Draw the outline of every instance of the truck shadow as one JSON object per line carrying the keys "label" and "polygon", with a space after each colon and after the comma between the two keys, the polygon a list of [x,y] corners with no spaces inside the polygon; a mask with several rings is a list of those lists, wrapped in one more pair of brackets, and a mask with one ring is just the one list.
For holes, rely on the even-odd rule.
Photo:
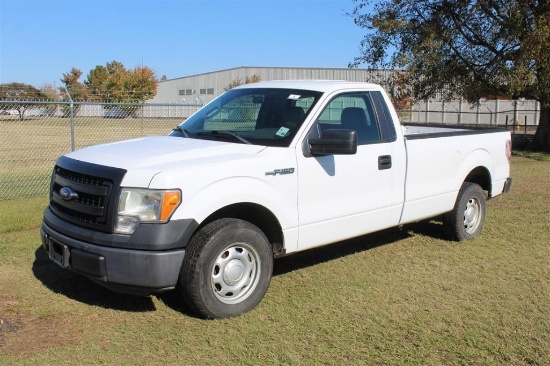
{"label": "truck shadow", "polygon": [[63,295],[71,299],[90,305],[111,309],[132,312],[141,312],[156,311],[152,298],[127,295],[116,293],[104,288],[85,277],[63,269],[51,261],[43,247],[39,246],[35,252],[35,259],[33,263],[32,270],[35,277],[45,286],[53,292]]}
{"label": "truck shadow", "polygon": [[442,222],[438,219],[432,219],[398,227],[388,229],[335,243],[325,246],[308,250],[277,259],[275,262],[273,276],[283,275],[287,273],[344,257],[369,250],[386,245],[391,244],[415,235],[425,235],[436,239],[447,240],[443,230]]}

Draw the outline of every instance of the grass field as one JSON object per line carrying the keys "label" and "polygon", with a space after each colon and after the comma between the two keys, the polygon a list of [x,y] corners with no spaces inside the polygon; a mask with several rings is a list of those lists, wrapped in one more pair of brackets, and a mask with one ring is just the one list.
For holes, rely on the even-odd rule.
{"label": "grass field", "polygon": [[[71,151],[71,133],[70,118],[61,118],[44,117],[20,121],[16,119],[0,119],[0,200],[35,196],[48,193],[50,175],[55,162],[58,157]],[[182,118],[141,118],[107,119],[99,117],[77,117],[74,124],[75,149],[79,149],[87,146],[152,135],[167,135],[173,127],[181,123]]]}
{"label": "grass field", "polygon": [[274,278],[264,300],[255,310],[235,319],[211,321],[196,319],[180,306],[174,293],[146,299],[112,293],[51,263],[41,247],[38,233],[42,212],[48,202],[45,197],[0,202],[0,365],[165,365],[302,365],[319,364],[342,365],[550,365],[550,161],[542,157],[542,161],[516,156],[513,160],[512,174],[514,181],[511,194],[489,201],[485,231],[479,239],[458,244],[442,239],[438,222],[427,222],[394,229],[276,260]]}

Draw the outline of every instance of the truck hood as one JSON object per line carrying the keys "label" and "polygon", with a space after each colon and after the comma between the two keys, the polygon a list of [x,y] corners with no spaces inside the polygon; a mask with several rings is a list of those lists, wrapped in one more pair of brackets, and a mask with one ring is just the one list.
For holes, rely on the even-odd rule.
{"label": "truck hood", "polygon": [[241,158],[256,154],[266,148],[263,146],[242,144],[167,136],[155,136],[94,146],[75,151],[66,155],[70,158],[95,164],[119,168],[127,170],[124,184],[139,186],[147,186],[153,175],[167,169],[181,168],[197,164],[201,165],[218,161]]}

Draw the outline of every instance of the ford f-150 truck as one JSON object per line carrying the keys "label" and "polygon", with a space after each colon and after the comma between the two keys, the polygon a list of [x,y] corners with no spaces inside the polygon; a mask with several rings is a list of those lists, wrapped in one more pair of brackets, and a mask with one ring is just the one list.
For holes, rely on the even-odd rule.
{"label": "ford f-150 truck", "polygon": [[235,316],[252,309],[259,303],[267,290],[272,274],[274,258],[396,226],[443,215],[444,227],[450,238],[458,241],[477,237],[483,229],[487,200],[510,190],[511,133],[501,129],[477,129],[422,126],[401,126],[389,98],[379,85],[338,81],[310,81],[275,81],[244,85],[228,91],[209,103],[165,136],[148,137],[90,147],[59,157],[52,175],[49,206],[45,211],[41,232],[42,242],[51,259],[62,267],[83,275],[114,291],[145,295],[177,289],[189,307],[202,317],[219,318]]}

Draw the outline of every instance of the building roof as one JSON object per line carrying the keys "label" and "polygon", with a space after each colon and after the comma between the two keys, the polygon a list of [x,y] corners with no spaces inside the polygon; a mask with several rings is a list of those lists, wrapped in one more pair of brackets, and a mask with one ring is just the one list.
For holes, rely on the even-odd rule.
{"label": "building roof", "polygon": [[267,70],[271,69],[276,70],[335,70],[368,71],[388,71],[386,70],[353,68],[343,67],[339,68],[335,67],[300,67],[266,66],[240,66],[226,69],[218,70],[202,73],[183,76],[159,81],[160,82],[164,82],[206,75],[219,73],[237,70],[242,69],[263,69]]}

